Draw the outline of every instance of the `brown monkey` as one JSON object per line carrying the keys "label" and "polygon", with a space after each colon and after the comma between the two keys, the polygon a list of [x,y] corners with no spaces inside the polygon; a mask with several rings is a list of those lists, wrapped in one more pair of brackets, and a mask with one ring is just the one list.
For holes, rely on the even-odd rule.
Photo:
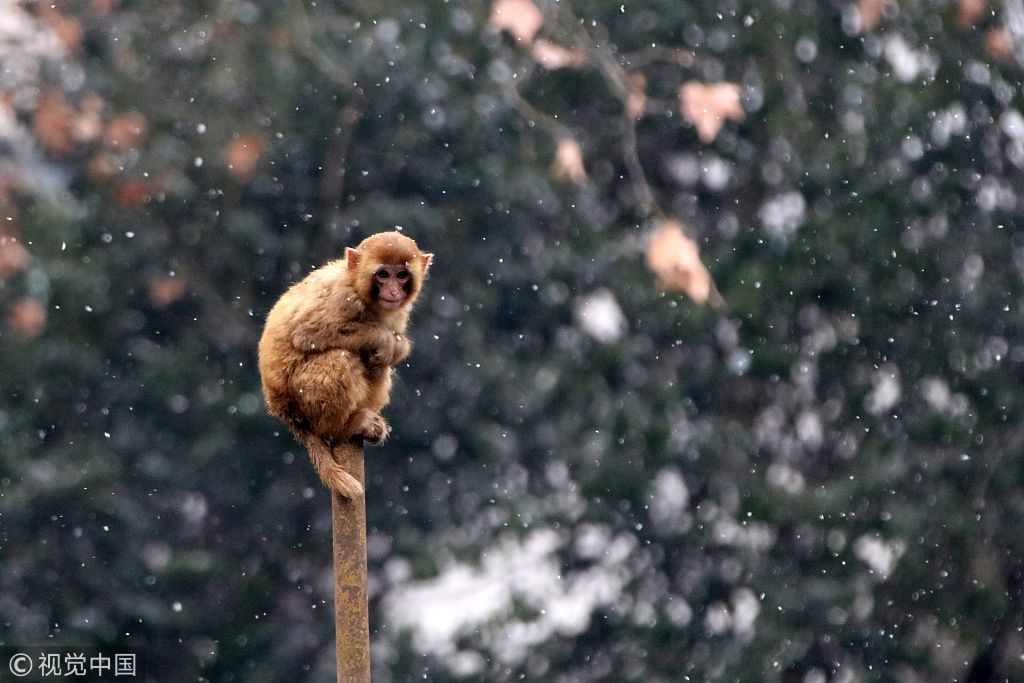
{"label": "brown monkey", "polygon": [[379,444],[387,438],[387,423],[379,413],[388,401],[392,382],[390,369],[409,355],[412,346],[405,335],[411,308],[419,293],[433,256],[420,251],[414,240],[398,232],[384,232],[370,236],[354,248],[347,248],[344,258],[330,262],[290,288],[271,309],[259,345],[259,365],[268,412],[282,420],[306,448],[324,484],[347,498],[362,495],[362,486],[333,459],[332,445],[358,437],[368,444]]}

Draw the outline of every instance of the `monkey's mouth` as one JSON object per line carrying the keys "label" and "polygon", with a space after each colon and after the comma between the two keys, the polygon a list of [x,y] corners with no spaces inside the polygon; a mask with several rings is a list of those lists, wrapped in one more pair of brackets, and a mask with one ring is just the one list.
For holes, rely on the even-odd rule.
{"label": "monkey's mouth", "polygon": [[383,295],[378,297],[378,301],[381,306],[386,309],[393,309],[398,307],[402,304],[404,297],[395,298],[395,299],[388,298]]}

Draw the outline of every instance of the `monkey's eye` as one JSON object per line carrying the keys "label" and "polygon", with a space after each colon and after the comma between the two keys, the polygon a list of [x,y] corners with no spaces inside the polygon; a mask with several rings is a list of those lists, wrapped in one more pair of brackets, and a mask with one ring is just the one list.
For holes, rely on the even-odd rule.
{"label": "monkey's eye", "polygon": [[398,272],[396,276],[399,280],[405,280],[409,278],[410,274],[408,270],[403,269]]}
{"label": "monkey's eye", "polygon": [[387,280],[390,274],[387,270],[382,268],[375,273],[375,276],[378,280],[383,281]]}

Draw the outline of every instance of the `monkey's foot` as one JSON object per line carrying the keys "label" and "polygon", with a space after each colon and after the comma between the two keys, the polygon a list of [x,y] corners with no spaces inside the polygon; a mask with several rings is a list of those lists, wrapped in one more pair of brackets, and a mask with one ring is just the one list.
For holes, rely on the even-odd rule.
{"label": "monkey's foot", "polygon": [[353,419],[353,436],[358,436],[363,438],[364,442],[369,445],[377,445],[382,443],[388,438],[388,425],[384,418],[380,415],[374,412],[367,410],[360,410]]}

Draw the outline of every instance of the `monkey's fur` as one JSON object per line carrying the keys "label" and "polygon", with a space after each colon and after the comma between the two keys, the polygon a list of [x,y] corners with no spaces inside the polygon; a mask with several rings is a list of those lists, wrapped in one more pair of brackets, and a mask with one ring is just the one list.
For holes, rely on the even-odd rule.
{"label": "monkey's fur", "polygon": [[282,420],[306,448],[323,483],[346,498],[363,495],[362,485],[335,461],[331,447],[349,439],[361,438],[370,445],[386,440],[388,427],[380,412],[388,402],[392,383],[391,368],[409,355],[412,346],[405,335],[411,308],[417,297],[434,255],[421,252],[413,240],[398,232],[383,232],[368,237],[354,249],[347,248],[345,258],[330,262],[294,285],[277,301],[268,316],[259,345],[259,366],[268,412]]}

